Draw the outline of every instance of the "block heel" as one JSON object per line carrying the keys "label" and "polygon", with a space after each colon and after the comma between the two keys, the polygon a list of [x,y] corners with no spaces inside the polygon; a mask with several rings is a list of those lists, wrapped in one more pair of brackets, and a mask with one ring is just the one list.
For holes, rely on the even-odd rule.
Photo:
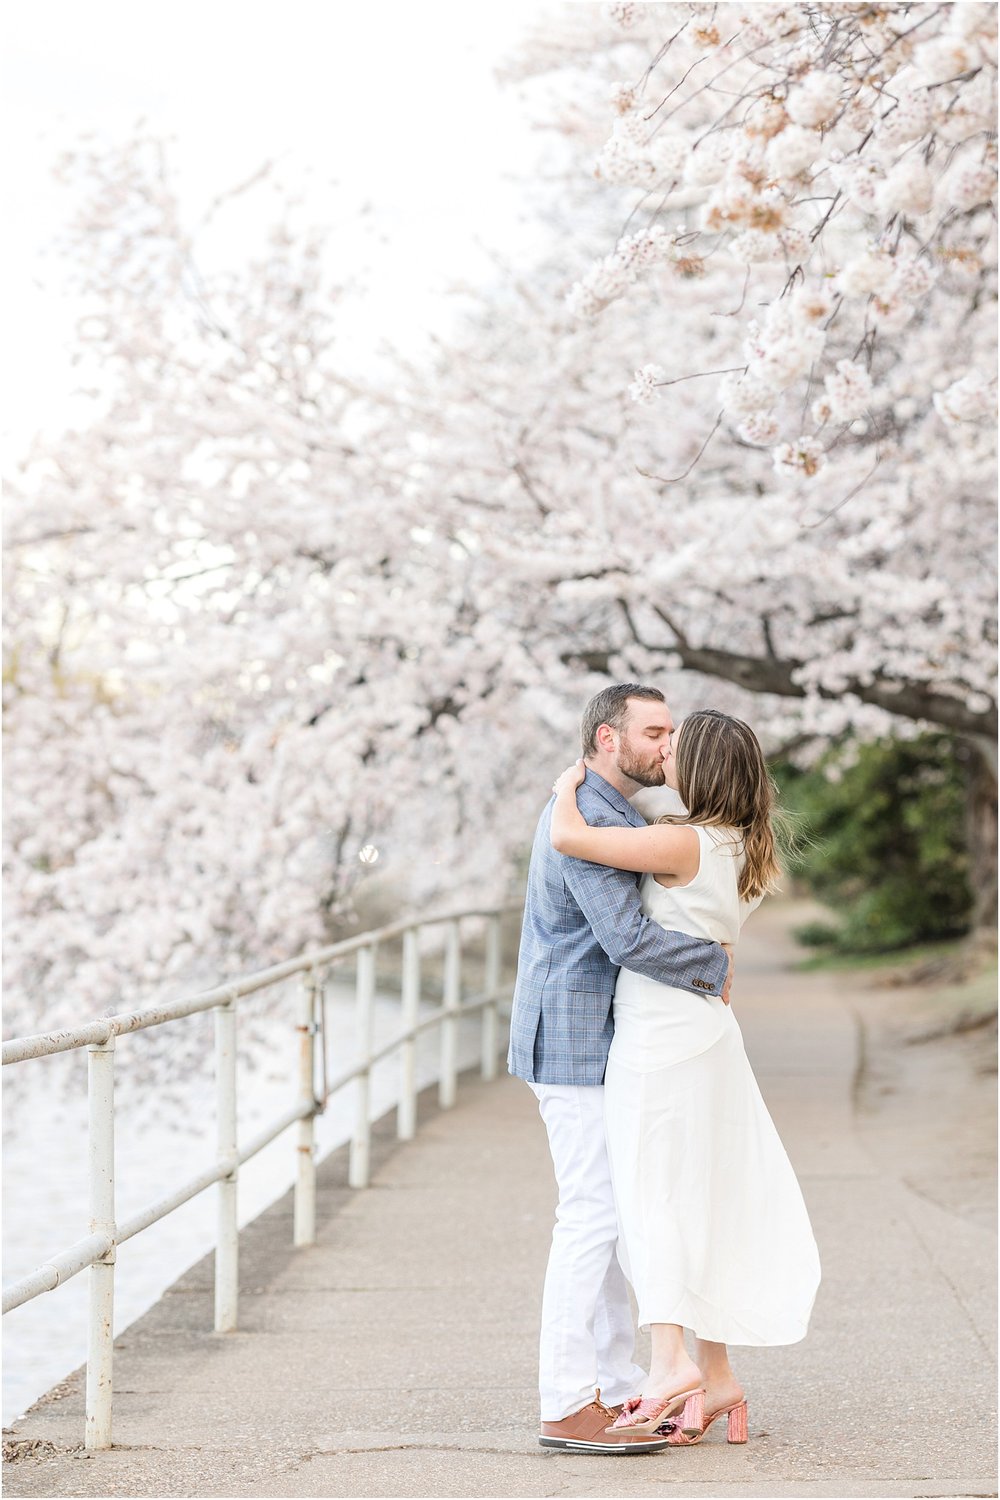
{"label": "block heel", "polygon": [[[659,1430],[666,1437],[668,1444],[676,1446],[692,1445],[700,1442],[712,1424],[723,1415],[727,1416],[727,1441],[731,1444],[745,1444],[748,1440],[748,1408],[745,1398],[729,1408],[722,1408],[710,1413],[705,1419],[703,1407],[704,1393],[693,1393],[685,1404],[684,1412],[679,1421],[675,1418],[665,1421]],[[702,1426],[694,1426],[696,1421],[702,1421]]]}
{"label": "block heel", "polygon": [[731,1444],[745,1444],[748,1440],[748,1409],[745,1399],[729,1410],[727,1428],[727,1441]]}
{"label": "block heel", "polygon": [[704,1391],[695,1391],[688,1396],[685,1402],[679,1426],[682,1433],[686,1436],[692,1437],[702,1435],[705,1426],[704,1415]]}

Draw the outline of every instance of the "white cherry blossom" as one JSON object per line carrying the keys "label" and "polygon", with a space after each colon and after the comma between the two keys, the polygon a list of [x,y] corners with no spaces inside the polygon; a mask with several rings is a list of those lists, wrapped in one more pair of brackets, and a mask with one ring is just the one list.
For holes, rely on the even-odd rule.
{"label": "white cherry blossom", "polygon": [[644,404],[648,404],[653,401],[655,394],[655,387],[666,379],[666,373],[662,366],[655,364],[648,364],[635,371],[635,379],[628,389],[633,400]]}
{"label": "white cherry blossom", "polygon": [[923,137],[931,127],[933,118],[932,97],[926,88],[910,88],[902,90],[897,100],[879,121],[877,128],[877,135],[880,142],[889,147],[900,146]]}
{"label": "white cherry blossom", "polygon": [[914,215],[927,214],[933,206],[935,181],[926,165],[918,157],[908,156],[902,159],[888,174],[879,191],[879,200],[883,211],[890,215],[898,212]]}
{"label": "white cherry blossom", "polygon": [[894,260],[888,251],[883,249],[869,249],[853,257],[835,276],[832,283],[834,289],[847,297],[862,297],[881,290],[888,286],[892,279],[894,270]]}
{"label": "white cherry blossom", "polygon": [[740,423],[737,429],[738,436],[754,446],[767,447],[774,443],[781,429],[777,420],[770,412],[753,412]]}
{"label": "white cherry blossom", "polygon": [[996,383],[978,374],[968,374],[951,384],[943,391],[934,393],[933,400],[935,408],[946,421],[953,424],[977,421],[987,417],[996,417],[997,397]]}
{"label": "white cherry blossom", "polygon": [[954,207],[962,211],[968,211],[980,205],[987,204],[996,198],[997,190],[997,172],[995,166],[968,163],[963,165],[947,179],[947,196]]}
{"label": "white cherry blossom", "polygon": [[766,157],[769,172],[778,177],[794,178],[808,171],[822,151],[822,138],[816,130],[806,128],[800,125],[791,124],[769,141]]}
{"label": "white cherry blossom", "polygon": [[842,359],[837,362],[835,371],[827,373],[824,379],[826,404],[830,418],[838,422],[848,422],[864,414],[872,398],[872,382],[870,374],[864,366],[846,359]]}
{"label": "white cherry blossom", "polygon": [[804,435],[791,443],[784,443],[773,449],[773,461],[776,472],[786,476],[804,476],[810,478],[819,472],[826,460],[824,447],[815,437]]}
{"label": "white cherry blossom", "polygon": [[802,82],[796,84],[790,89],[787,104],[787,111],[792,121],[801,126],[814,127],[827,123],[837,110],[842,94],[842,80],[838,74],[817,69],[808,72]]}

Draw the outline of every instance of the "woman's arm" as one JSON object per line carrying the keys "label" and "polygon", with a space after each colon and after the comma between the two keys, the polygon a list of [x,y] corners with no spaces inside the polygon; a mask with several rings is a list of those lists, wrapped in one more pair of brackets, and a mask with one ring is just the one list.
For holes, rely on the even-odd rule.
{"label": "woman's arm", "polygon": [[692,879],[699,869],[700,847],[696,831],[691,826],[653,825],[641,828],[596,828],[588,825],[577,807],[576,788],[583,782],[585,770],[581,761],[561,775],[554,787],[556,798],[551,820],[550,839],[557,852],[590,862],[625,870],[675,876],[684,879]]}

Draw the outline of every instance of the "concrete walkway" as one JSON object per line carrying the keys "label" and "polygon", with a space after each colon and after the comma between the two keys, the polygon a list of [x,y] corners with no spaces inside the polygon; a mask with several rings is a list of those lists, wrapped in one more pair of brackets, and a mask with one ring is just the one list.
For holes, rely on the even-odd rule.
{"label": "concrete walkway", "polygon": [[81,1372],[39,1402],[8,1436],[22,1455],[6,1467],[6,1492],[12,1496],[976,1496],[994,1494],[993,1238],[980,1213],[955,1213],[907,1184],[907,1152],[867,1145],[858,1022],[838,975],[795,976],[779,911],[750,925],[739,958],[737,1005],[755,1071],[801,1178],[823,1257],[824,1279],[808,1340],[785,1349],[736,1351],[750,1401],[750,1443],[730,1449],[715,1429],[702,1446],[651,1457],[585,1457],[546,1452],[536,1446],[535,1350],[540,1289],[552,1219],[554,1185],[535,1102],[523,1083],[463,1081],[456,1109],[441,1115],[426,1096],[418,1139],[399,1148],[389,1119],[378,1127],[373,1189],[351,1194],[342,1151],[320,1168],[319,1244],[293,1252],[290,1196],[244,1230],[240,1332],[212,1335],[211,1258],[194,1267],[116,1343],[115,1448],[105,1455],[83,1456]]}

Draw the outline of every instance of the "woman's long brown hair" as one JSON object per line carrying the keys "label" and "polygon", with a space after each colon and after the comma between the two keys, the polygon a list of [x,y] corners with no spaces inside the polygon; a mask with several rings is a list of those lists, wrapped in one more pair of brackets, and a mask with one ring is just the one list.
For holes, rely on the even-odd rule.
{"label": "woman's long brown hair", "polygon": [[776,853],[774,824],[781,816],[776,807],[777,789],[769,774],[761,747],[753,731],[743,722],[715,710],[699,710],[684,718],[676,737],[675,756],[678,792],[688,811],[686,815],[667,815],[655,820],[660,823],[693,824],[731,828],[738,832],[744,860],[739,879],[739,896],[749,901],[774,889],[781,872]]}

